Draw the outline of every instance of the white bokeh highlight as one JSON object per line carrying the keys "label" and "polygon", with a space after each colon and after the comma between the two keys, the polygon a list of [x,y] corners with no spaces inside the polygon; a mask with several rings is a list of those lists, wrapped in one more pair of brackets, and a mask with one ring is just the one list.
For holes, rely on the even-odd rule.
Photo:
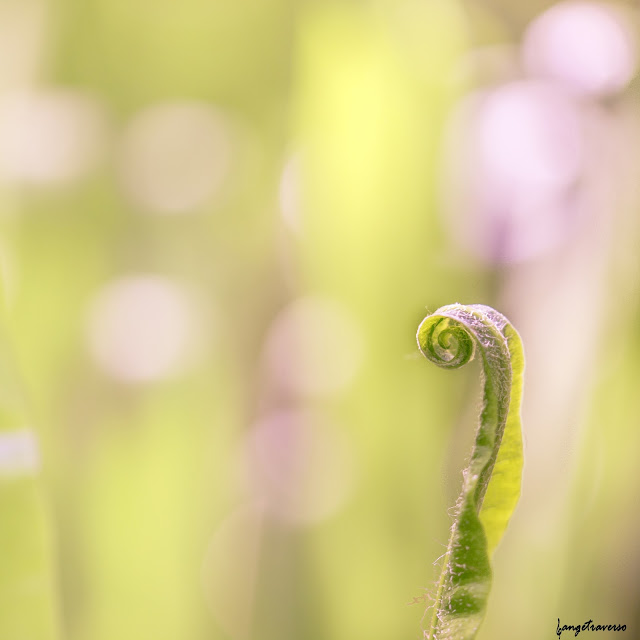
{"label": "white bokeh highlight", "polygon": [[40,458],[37,440],[34,433],[28,429],[0,433],[0,477],[9,477],[32,474],[38,470],[40,466]]}
{"label": "white bokeh highlight", "polygon": [[90,353],[98,366],[107,374],[125,383],[143,383],[163,379],[182,372],[192,363],[194,354],[201,335],[195,307],[190,292],[183,287],[169,279],[154,275],[134,275],[111,282],[98,292],[90,307],[88,319],[88,337]]}
{"label": "white bokeh highlight", "polygon": [[89,96],[77,91],[57,89],[9,92],[0,99],[0,181],[35,186],[49,186],[64,185],[84,176],[94,168],[104,152],[107,126],[105,114],[100,104]]}
{"label": "white bokeh highlight", "polygon": [[163,215],[183,214],[197,211],[214,200],[219,194],[229,170],[232,147],[230,123],[222,113],[209,104],[196,102],[168,102],[153,105],[136,114],[127,126],[121,145],[119,170],[124,190],[133,203],[147,213]]}

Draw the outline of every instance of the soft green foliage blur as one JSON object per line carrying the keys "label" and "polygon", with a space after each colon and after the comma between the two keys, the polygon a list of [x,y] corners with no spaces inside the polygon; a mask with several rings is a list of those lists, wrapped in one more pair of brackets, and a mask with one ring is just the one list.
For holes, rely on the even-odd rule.
{"label": "soft green foliage blur", "polygon": [[[381,640],[422,638],[423,616],[439,574],[432,561],[444,553],[465,457],[470,452],[481,389],[478,365],[445,374],[418,356],[414,330],[425,314],[453,301],[488,304],[505,313],[524,337],[528,361],[523,421],[526,458],[522,500],[494,557],[493,588],[479,640],[537,640],[554,634],[556,621],[640,624],[638,481],[640,348],[639,193],[616,175],[607,191],[621,196],[547,254],[514,266],[489,264],[468,253],[451,236],[441,192],[445,131],[454,107],[472,87],[468,56],[477,48],[515,44],[528,20],[550,3],[437,0],[255,0],[250,1],[0,0],[0,123],[23,90],[83,96],[102,114],[101,152],[72,178],[43,180],[48,148],[64,154],[65,142],[48,131],[48,112],[25,124],[17,152],[3,124],[0,140],[27,169],[0,162],[0,250],[7,339],[1,346],[0,375],[1,432],[31,427],[38,437],[40,469],[4,470],[7,454],[0,448],[0,640]],[[93,339],[96,303],[113,282],[148,273],[194,295],[193,359],[169,374],[144,382],[119,377],[96,357]],[[194,205],[180,212],[154,211],[154,189],[172,186],[136,167],[134,124],[177,104],[214,127],[221,121],[230,150],[221,166],[203,156],[223,178]],[[270,341],[274,324],[300,299],[311,304],[294,309],[340,309],[348,338],[328,353],[322,391],[313,378]],[[612,105],[600,122],[615,122],[631,165],[639,144],[637,81],[622,102]],[[299,159],[299,195],[293,222],[282,214],[282,175],[292,158]],[[305,318],[309,328],[294,345],[323,362],[322,323]],[[301,417],[313,445],[297,444],[281,415]],[[100,353],[125,364],[138,345],[126,343]],[[136,340],[163,336],[163,316]],[[353,375],[342,376],[341,362],[354,348]],[[164,160],[179,172],[184,156]],[[288,374],[286,385],[278,376],[273,358]],[[183,179],[201,189],[191,169]]]}

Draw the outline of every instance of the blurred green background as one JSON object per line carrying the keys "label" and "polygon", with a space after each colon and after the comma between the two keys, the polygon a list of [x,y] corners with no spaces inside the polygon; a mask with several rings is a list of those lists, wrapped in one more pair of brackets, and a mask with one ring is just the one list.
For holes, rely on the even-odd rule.
{"label": "blurred green background", "polygon": [[637,4],[487,0],[238,1],[0,0],[0,260],[4,306],[0,370],[0,640],[380,640],[422,638],[422,618],[442,555],[480,400],[479,365],[445,373],[418,357],[414,333],[425,314],[451,302],[490,304],[508,316],[523,336],[527,360],[523,414],[526,462],[521,502],[495,558],[494,586],[480,640],[553,638],[557,624],[625,623],[632,638],[640,627],[639,406],[640,359],[639,14]]}

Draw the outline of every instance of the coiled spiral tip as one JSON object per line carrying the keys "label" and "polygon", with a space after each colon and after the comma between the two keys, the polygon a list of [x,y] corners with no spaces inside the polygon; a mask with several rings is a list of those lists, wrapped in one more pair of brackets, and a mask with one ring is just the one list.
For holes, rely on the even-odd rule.
{"label": "coiled spiral tip", "polygon": [[465,325],[458,321],[446,315],[442,315],[439,310],[433,314],[424,318],[420,325],[416,336],[419,349],[426,358],[440,367],[451,369],[463,366],[474,357],[475,347],[474,339]]}

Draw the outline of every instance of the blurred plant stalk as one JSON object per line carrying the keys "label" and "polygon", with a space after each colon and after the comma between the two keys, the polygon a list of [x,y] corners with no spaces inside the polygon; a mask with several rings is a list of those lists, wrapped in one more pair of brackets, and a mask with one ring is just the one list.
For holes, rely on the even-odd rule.
{"label": "blurred plant stalk", "polygon": [[39,462],[36,436],[29,425],[25,396],[11,356],[11,350],[2,327],[0,327],[0,546],[2,557],[0,564],[0,638],[10,640],[55,640],[60,637],[57,601],[53,571],[51,529],[39,479]]}

